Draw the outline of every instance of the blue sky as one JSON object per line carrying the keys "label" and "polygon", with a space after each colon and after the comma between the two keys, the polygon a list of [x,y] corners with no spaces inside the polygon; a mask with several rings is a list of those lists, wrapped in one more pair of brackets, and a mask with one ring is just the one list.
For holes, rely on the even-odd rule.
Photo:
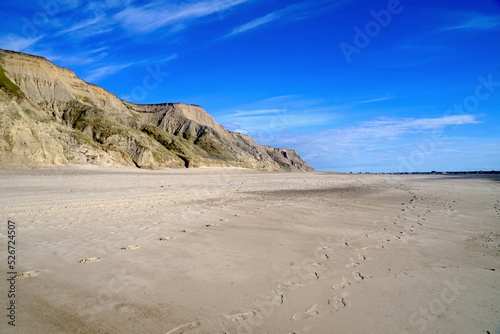
{"label": "blue sky", "polygon": [[227,129],[252,135],[260,144],[294,149],[317,170],[345,172],[378,172],[452,170],[500,170],[500,1],[414,0],[346,0],[276,1],[250,0],[160,1],[109,0],[101,1],[58,0],[0,2],[0,47],[44,56],[58,65],[73,69],[79,77],[104,87],[124,99],[137,103],[183,102],[200,105]]}

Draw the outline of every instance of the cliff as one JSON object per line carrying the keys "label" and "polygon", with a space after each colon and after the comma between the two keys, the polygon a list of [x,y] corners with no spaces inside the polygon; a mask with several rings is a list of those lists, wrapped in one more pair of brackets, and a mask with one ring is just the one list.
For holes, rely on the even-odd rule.
{"label": "cliff", "polygon": [[258,145],[251,137],[226,130],[200,107],[181,103],[170,103],[151,105],[139,105],[124,101],[102,88],[79,79],[73,71],[55,65],[44,58],[0,49],[0,167],[23,165],[35,166],[44,165],[85,164],[135,166],[143,168],[177,167],[230,166],[277,171],[313,171],[293,150],[279,149]]}

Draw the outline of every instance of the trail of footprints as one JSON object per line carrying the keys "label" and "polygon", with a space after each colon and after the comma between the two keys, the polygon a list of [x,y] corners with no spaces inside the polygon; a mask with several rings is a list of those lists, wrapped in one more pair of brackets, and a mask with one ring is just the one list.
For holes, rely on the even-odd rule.
{"label": "trail of footprints", "polygon": [[[240,218],[244,216],[255,212],[256,211],[263,211],[268,208],[272,204],[264,204],[263,206],[255,209],[245,211],[245,214],[234,214],[234,218],[222,218],[219,223],[205,224],[205,228],[212,228],[220,225],[220,222],[228,222],[236,218]],[[197,329],[201,326],[200,322],[193,322],[184,324],[169,331],[165,334],[180,334],[189,332]],[[234,321],[242,321],[257,315],[256,311],[252,310],[251,311],[227,315],[225,317]],[[278,292],[276,292],[271,298],[273,305],[277,306],[283,304],[284,300],[284,295]],[[102,259],[98,257],[92,257],[79,260],[77,263],[84,264],[97,262]],[[129,251],[138,249],[140,245],[129,245],[120,249]],[[187,228],[179,231],[184,234],[190,234],[196,232],[196,229]],[[172,241],[174,238],[170,236],[164,236],[158,238],[159,241]],[[311,279],[319,279],[319,277],[315,272]],[[204,211],[200,211],[196,214],[203,214],[212,208],[210,208]],[[224,204],[219,208],[221,209],[225,208],[228,204]],[[188,218],[188,215],[183,215],[183,218]],[[194,205],[188,208],[193,209]]]}
{"label": "trail of footprints", "polygon": [[[58,212],[78,210],[85,208],[89,209],[104,208],[111,204],[117,205],[121,204],[130,205],[130,201],[134,201],[137,197],[125,197],[117,200],[101,199],[96,199],[81,201],[73,200],[51,201],[47,201],[13,204],[9,206],[10,208],[21,209],[21,213],[28,213],[32,215],[39,214],[41,210],[45,214],[54,214]],[[191,205],[183,209],[195,212],[190,215],[183,215],[184,219],[196,215],[201,215],[211,210],[218,210],[226,208],[230,204],[237,204],[238,199],[215,198],[217,199],[212,198],[198,204]],[[264,204],[263,206],[249,210],[246,210],[243,214],[239,213],[235,213],[233,217],[223,218],[217,223],[203,224],[204,228],[213,228],[230,221],[258,211],[264,211],[272,204]],[[87,264],[100,261],[101,257],[89,257],[76,261],[80,264]],[[194,228],[187,228],[179,231],[183,234],[191,234],[199,230]],[[140,245],[130,245],[119,248],[128,251],[139,249]],[[172,236],[161,236],[156,239],[162,241],[171,241],[175,238]],[[152,195],[150,199],[156,199],[159,203],[163,203],[164,199],[158,199],[156,195]],[[203,206],[208,207],[204,210],[195,210],[198,206]],[[215,207],[211,206],[215,200],[221,205]],[[147,230],[147,227],[142,227],[141,230]],[[236,205],[235,212],[239,211]],[[121,212],[117,208],[116,212]]]}
{"label": "trail of footprints", "polygon": [[[334,283],[329,289],[329,294],[334,296],[329,297],[326,305],[315,304],[303,311],[298,312],[292,315],[290,320],[293,322],[303,319],[307,319],[317,315],[326,307],[326,311],[332,314],[339,312],[349,304],[345,299],[346,294],[343,289],[349,289],[357,284],[361,284],[370,277],[364,274],[359,269],[364,261],[369,260],[367,254],[372,247],[362,247],[360,248],[353,248],[354,256],[349,258],[345,266],[348,269],[353,269],[350,278],[344,276],[341,282]],[[431,206],[426,206],[421,213],[417,215],[416,209],[423,210],[418,205],[418,198],[415,193],[405,188],[404,191],[408,192],[411,197],[408,203],[402,203],[402,207],[400,213],[395,216],[385,216],[383,220],[388,222],[387,226],[382,227],[381,233],[386,233],[387,237],[377,241],[376,245],[372,248],[383,250],[387,244],[393,240],[402,241],[405,236],[410,235],[418,228],[424,226],[423,222],[427,220],[426,216],[431,212]],[[322,279],[328,279],[328,265],[325,269],[325,276],[320,272],[324,262],[332,259],[328,253],[332,251],[332,246],[322,246],[317,250],[321,255],[315,257],[320,260],[310,265],[314,268],[319,270],[310,272],[308,282],[291,280],[281,283],[273,293],[265,297],[265,299],[271,300],[274,307],[278,307],[286,301],[285,294],[286,290],[297,286],[306,285]],[[256,310],[229,315],[225,315],[225,317],[234,321],[240,321],[257,315]],[[445,201],[441,204],[444,209],[452,211],[454,206],[452,201],[452,203]],[[336,245],[340,247],[351,247],[350,240],[342,240]],[[417,219],[415,223],[409,221],[408,217],[416,215]],[[432,204],[437,205],[439,200],[437,198]],[[371,236],[365,234],[364,237],[368,238]]]}
{"label": "trail of footprints", "polygon": [[[100,258],[95,257],[83,259],[78,261],[78,263],[87,263],[96,262],[100,260]],[[179,231],[184,234],[191,234],[197,231],[197,229],[186,228]],[[125,247],[121,247],[121,250],[135,250],[141,247],[138,245],[130,245]],[[245,214],[253,213],[255,211],[261,211],[269,206],[267,204],[262,207],[252,210],[245,211]],[[172,241],[175,237],[167,236],[163,236],[158,238],[159,241]],[[220,224],[211,223],[213,224],[204,224],[205,228],[211,228],[221,225]],[[220,221],[227,222],[231,220],[231,218],[224,219],[220,219]],[[239,214],[233,215],[238,218],[245,215]],[[221,209],[225,207],[226,206],[222,206]],[[201,215],[203,211],[200,211]]]}
{"label": "trail of footprints", "polygon": [[[263,204],[262,206],[253,209],[247,210],[243,213],[237,213],[232,216],[228,218],[220,218],[218,222],[216,223],[203,224],[202,228],[214,228],[219,226],[224,223],[228,223],[236,219],[239,219],[256,212],[262,212],[273,205],[271,204]],[[183,215],[183,218],[189,218],[193,216],[199,217],[199,215],[203,215],[207,212],[211,210],[211,208],[205,209],[207,210],[202,210],[194,214],[190,215]],[[181,229],[180,233],[181,232],[187,234],[195,233],[200,229],[192,228]],[[159,239],[163,241],[174,239],[173,237],[163,237]],[[219,207],[220,209],[224,209],[228,204],[224,204]]]}
{"label": "trail of footprints", "polygon": [[[53,217],[60,218],[67,222],[57,227],[75,224],[84,223],[95,221],[95,214],[102,211],[106,216],[105,220],[116,220],[121,219],[120,215],[124,209],[135,208],[138,215],[142,218],[146,218],[159,215],[160,211],[150,210],[148,214],[145,210],[140,210],[142,207],[162,209],[167,203],[169,207],[181,203],[188,203],[187,209],[196,209],[197,207],[218,202],[223,203],[230,201],[236,201],[239,199],[229,199],[219,196],[209,197],[202,201],[190,198],[187,194],[182,194],[175,198],[166,195],[157,194],[153,195],[131,196],[126,196],[119,198],[95,198],[84,200],[79,200],[73,199],[29,202],[8,204],[3,208],[16,213],[17,217],[21,217],[26,223],[35,224],[53,221]],[[76,219],[75,211],[78,211],[78,219]],[[110,208],[114,208],[109,212],[105,212]],[[45,227],[55,227],[50,224]],[[22,228],[29,228],[32,226],[25,226]]]}

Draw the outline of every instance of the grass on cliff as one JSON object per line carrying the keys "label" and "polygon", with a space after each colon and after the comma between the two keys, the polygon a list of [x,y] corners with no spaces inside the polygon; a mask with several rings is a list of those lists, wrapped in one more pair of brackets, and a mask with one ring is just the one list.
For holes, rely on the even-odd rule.
{"label": "grass on cliff", "polygon": [[101,143],[104,143],[105,139],[117,134],[126,138],[129,134],[130,130],[119,123],[104,119],[94,118],[86,118],[84,119],[78,120],[75,124],[74,128],[83,132],[85,129],[90,128],[92,132],[93,139]]}
{"label": "grass on cliff", "polygon": [[4,90],[8,95],[12,97],[13,96],[18,97],[23,99],[24,95],[20,88],[15,84],[6,76],[5,71],[1,65],[0,68],[0,89]]}
{"label": "grass on cliff", "polygon": [[[184,161],[186,167],[192,167],[206,165],[210,165],[217,166],[221,165],[242,166],[246,166],[229,154],[216,154],[224,151],[217,147],[216,149],[217,144],[211,142],[208,138],[204,137],[201,141],[195,142],[188,140],[182,135],[175,135],[161,129],[153,124],[149,123],[143,127],[142,131],[158,142],[169,151],[175,154]],[[190,135],[189,137],[194,137],[194,135]]]}
{"label": "grass on cliff", "polygon": [[194,152],[190,149],[188,144],[181,138],[164,131],[152,124],[148,123],[143,127],[142,131],[146,134],[151,138],[159,143],[168,150],[176,155],[183,160],[186,167],[189,167],[194,159],[196,159],[196,153],[200,154],[202,152]]}

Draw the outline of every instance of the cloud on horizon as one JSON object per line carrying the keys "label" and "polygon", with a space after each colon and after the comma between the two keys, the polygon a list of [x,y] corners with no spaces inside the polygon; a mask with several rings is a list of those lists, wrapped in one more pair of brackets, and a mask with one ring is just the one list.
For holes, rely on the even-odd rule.
{"label": "cloud on horizon", "polygon": [[[356,126],[299,134],[294,134],[292,129],[280,129],[283,131],[274,133],[270,136],[264,136],[259,133],[249,133],[262,142],[258,143],[278,147],[294,147],[304,159],[312,164],[338,166],[338,168],[346,168],[350,165],[355,166],[366,166],[370,163],[374,165],[383,161],[393,160],[401,152],[406,152],[416,145],[416,138],[430,139],[434,133],[441,133],[452,127],[479,124],[478,115],[452,115],[434,118],[382,118],[370,121],[361,122]],[[452,144],[462,138],[448,138],[444,135],[437,144],[440,152],[447,152],[451,149],[460,149]]]}

